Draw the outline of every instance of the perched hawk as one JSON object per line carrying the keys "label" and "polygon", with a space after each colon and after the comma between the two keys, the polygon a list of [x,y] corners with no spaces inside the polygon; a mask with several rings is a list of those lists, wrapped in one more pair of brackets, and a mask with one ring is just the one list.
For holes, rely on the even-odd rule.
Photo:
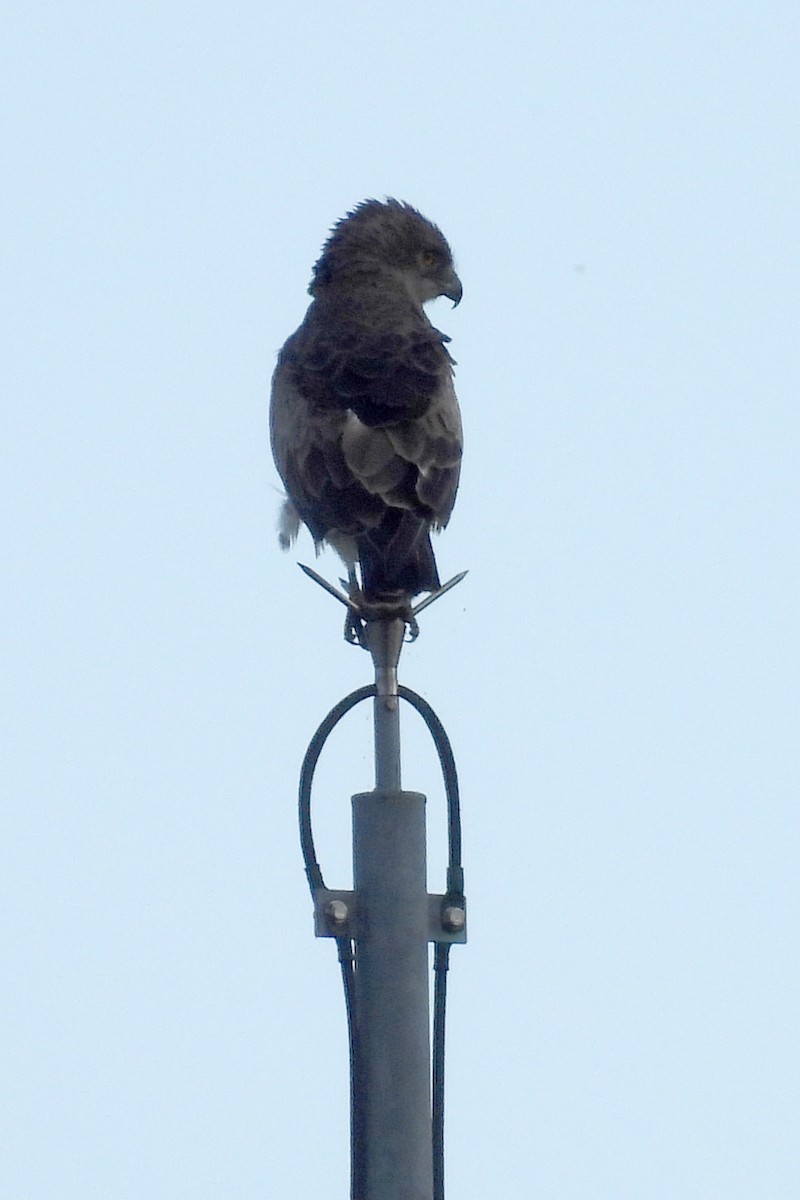
{"label": "perched hawk", "polygon": [[463,293],[447,243],[440,230],[409,205],[392,199],[364,201],[335,226],[314,269],[309,291],[313,298],[303,323],[281,349],[273,380],[270,420],[273,454],[287,493],[280,524],[280,541],[285,549],[305,522],[318,548],[326,543],[334,547],[348,565],[352,589],[356,589],[355,564],[360,564],[362,600],[369,604],[408,604],[414,595],[440,587],[429,531],[446,526],[456,497],[462,450],[461,420],[452,380],[452,360],[445,346],[450,339],[432,326],[422,306],[442,294],[458,304]]}

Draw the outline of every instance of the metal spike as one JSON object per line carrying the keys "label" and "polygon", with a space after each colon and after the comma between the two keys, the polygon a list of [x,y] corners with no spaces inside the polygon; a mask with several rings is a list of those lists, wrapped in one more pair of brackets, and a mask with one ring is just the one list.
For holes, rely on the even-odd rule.
{"label": "metal spike", "polygon": [[429,595],[417,605],[413,606],[411,611],[414,617],[462,581],[468,573],[468,570],[464,570],[452,578],[437,590]]}
{"label": "metal spike", "polygon": [[314,570],[305,564],[299,563],[297,564],[304,573],[313,580],[327,592],[338,600],[347,607],[356,613],[360,612],[359,607],[347,596]]}

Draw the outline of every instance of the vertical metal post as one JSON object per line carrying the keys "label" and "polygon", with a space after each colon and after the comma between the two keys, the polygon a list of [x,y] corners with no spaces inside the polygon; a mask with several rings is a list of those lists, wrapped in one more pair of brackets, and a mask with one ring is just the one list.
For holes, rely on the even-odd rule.
{"label": "vertical metal post", "polygon": [[401,790],[401,774],[398,682],[397,669],[405,631],[405,623],[399,619],[372,621],[367,624],[366,635],[375,670],[376,693],[374,705],[375,762],[375,785],[377,790]]}
{"label": "vertical metal post", "polygon": [[370,622],[366,632],[376,672],[375,723],[376,791],[353,796],[353,844],[354,884],[359,906],[359,931],[356,941],[356,985],[364,1131],[364,1195],[356,1200],[433,1200],[428,970],[428,912],[426,862],[425,796],[401,791],[397,668],[405,624],[398,620]]}

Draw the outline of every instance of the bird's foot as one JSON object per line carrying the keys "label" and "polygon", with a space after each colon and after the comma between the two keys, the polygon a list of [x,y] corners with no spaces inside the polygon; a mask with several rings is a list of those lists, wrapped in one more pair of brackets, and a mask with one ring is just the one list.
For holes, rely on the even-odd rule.
{"label": "bird's foot", "polygon": [[340,591],[311,568],[303,564],[298,564],[305,573],[346,607],[347,613],[344,628],[344,638],[349,643],[369,650],[367,627],[370,622],[387,622],[401,619],[405,626],[405,641],[414,642],[419,635],[418,614],[460,582],[468,572],[463,571],[431,593],[423,600],[413,606],[408,595],[401,593],[384,595],[378,599],[366,599],[357,579],[354,568],[350,570],[348,579],[339,581],[344,591]]}
{"label": "bird's foot", "polygon": [[344,638],[347,643],[353,645],[357,645],[364,649],[368,649],[365,631],[365,623],[360,614],[349,608],[345,618],[344,627]]}
{"label": "bird's foot", "polygon": [[419,635],[419,627],[408,596],[404,594],[390,595],[376,599],[366,599],[355,575],[351,574],[348,580],[340,580],[342,587],[346,588],[350,604],[345,621],[344,637],[349,644],[358,645],[365,649],[369,649],[366,633],[366,624],[376,621],[402,620],[406,627],[406,642],[414,642]]}

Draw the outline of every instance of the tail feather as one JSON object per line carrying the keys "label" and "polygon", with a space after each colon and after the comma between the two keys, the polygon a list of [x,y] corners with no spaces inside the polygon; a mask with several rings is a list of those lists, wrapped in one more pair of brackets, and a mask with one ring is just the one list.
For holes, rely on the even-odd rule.
{"label": "tail feather", "polygon": [[438,589],[440,582],[427,523],[410,513],[404,513],[395,530],[387,537],[388,531],[377,530],[358,539],[359,560],[361,568],[362,586],[367,602],[395,599],[400,595],[411,598],[419,593]]}

